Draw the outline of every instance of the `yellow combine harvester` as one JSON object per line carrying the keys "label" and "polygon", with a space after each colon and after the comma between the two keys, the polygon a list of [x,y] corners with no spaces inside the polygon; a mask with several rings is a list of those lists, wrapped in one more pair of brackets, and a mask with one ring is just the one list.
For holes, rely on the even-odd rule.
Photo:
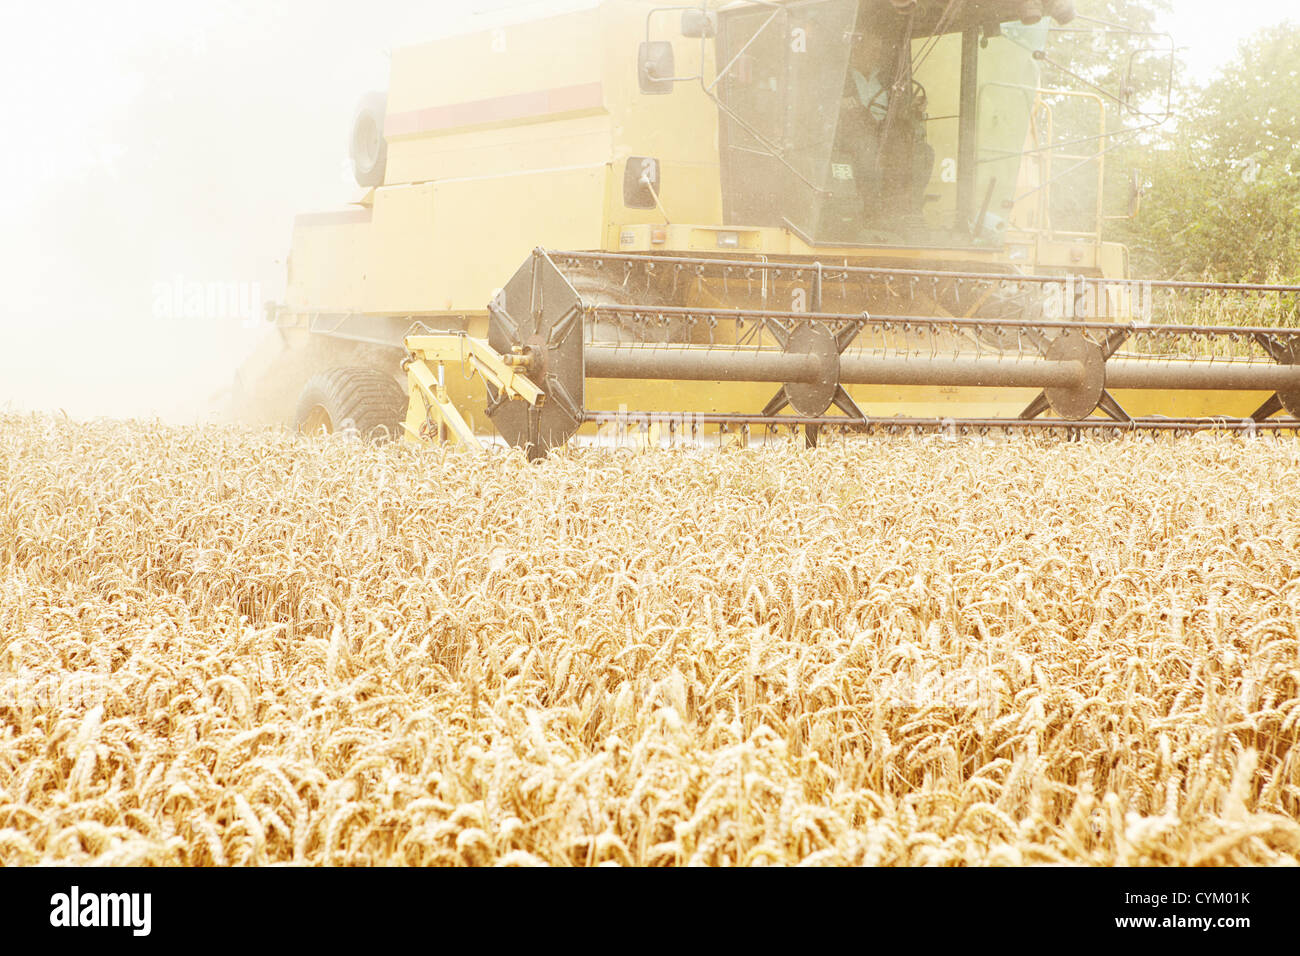
{"label": "yellow combine harvester", "polygon": [[[537,456],[579,434],[649,425],[656,440],[766,428],[815,440],[823,428],[1286,428],[1300,412],[1300,337],[1262,322],[1241,325],[1241,300],[1294,295],[1300,289],[1130,281],[1125,248],[1102,240],[1106,93],[1042,89],[1049,35],[1074,19],[1070,0],[762,0],[671,9],[647,0],[608,0],[570,13],[394,51],[390,92],[364,102],[354,132],[353,159],[364,193],[351,208],[297,219],[286,303],[277,313],[276,356],[247,372],[296,393],[300,429],[400,430],[415,439],[454,439],[472,446],[494,435]],[[1048,105],[1069,96],[1098,110],[1093,154],[1063,156]],[[1053,223],[1053,185],[1078,168],[1093,176],[1094,212],[1084,225]]]}

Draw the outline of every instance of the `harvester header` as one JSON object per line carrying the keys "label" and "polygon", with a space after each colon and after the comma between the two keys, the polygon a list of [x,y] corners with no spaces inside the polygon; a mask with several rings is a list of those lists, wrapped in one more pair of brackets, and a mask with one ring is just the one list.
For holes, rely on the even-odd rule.
{"label": "harvester header", "polygon": [[[824,428],[847,431],[941,430],[959,433],[1039,429],[1189,431],[1209,426],[1254,432],[1296,428],[1300,409],[1300,329],[1151,321],[1157,308],[1166,319],[1181,308],[1201,317],[1209,310],[1238,314],[1252,303],[1300,294],[1298,287],[1018,276],[785,263],[750,264],[735,260],[538,251],[492,302],[487,342],[453,336],[412,338],[413,360],[441,362],[453,347],[497,356],[515,380],[488,384],[488,414],[502,437],[537,458],[570,440],[584,425],[659,426],[667,436],[704,426],[801,430],[810,445]],[[812,311],[667,306],[652,308],[584,300],[574,285],[601,273],[621,275],[626,287],[654,286],[669,272],[678,284],[805,285],[811,289]],[[867,414],[894,395],[928,389],[965,396],[969,406],[1004,402],[1009,394],[1032,393],[1017,415],[911,416]],[[1014,300],[1067,302],[1068,317],[1000,319],[963,317],[960,305],[997,296]],[[588,408],[587,380],[635,382],[648,399],[646,408]],[[414,385],[408,432],[428,436],[440,413],[427,388]],[[763,383],[775,390],[764,406],[745,412],[720,412],[717,399],[740,385],[746,395]],[[673,413],[663,403],[686,383],[708,383],[714,406]],[[895,309],[886,313],[821,311],[822,303],[893,300]],[[1130,414],[1160,405],[1232,409],[1200,416]],[[584,330],[627,329],[627,337],[584,334]],[[1095,318],[1097,306],[1127,315]],[[537,390],[519,394],[520,376]],[[1134,305],[1145,318],[1131,318]]]}

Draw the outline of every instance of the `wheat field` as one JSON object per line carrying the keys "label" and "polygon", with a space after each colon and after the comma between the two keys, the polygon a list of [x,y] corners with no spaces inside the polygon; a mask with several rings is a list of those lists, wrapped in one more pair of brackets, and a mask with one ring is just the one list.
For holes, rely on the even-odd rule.
{"label": "wheat field", "polygon": [[218,427],[190,428],[0,416],[0,864],[201,865],[703,865],[1296,864],[1300,851],[1300,443],[1222,438],[957,442],[921,438],[839,441],[821,449],[764,448],[703,453],[570,450],[544,463]]}

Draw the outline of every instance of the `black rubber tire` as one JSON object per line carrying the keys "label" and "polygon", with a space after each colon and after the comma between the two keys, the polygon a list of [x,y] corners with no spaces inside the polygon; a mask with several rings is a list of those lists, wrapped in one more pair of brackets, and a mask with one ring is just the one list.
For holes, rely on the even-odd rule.
{"label": "black rubber tire", "polygon": [[342,367],[319,374],[310,379],[302,390],[295,416],[295,429],[301,433],[310,434],[323,430],[331,434],[350,434],[366,441],[381,443],[397,439],[402,435],[408,404],[408,395],[392,376],[377,369],[364,367]]}
{"label": "black rubber tire", "polygon": [[387,146],[384,132],[387,108],[386,104],[387,96],[383,93],[371,93],[363,97],[355,114],[351,133],[349,153],[357,183],[364,188],[378,187],[384,184],[386,172]]}

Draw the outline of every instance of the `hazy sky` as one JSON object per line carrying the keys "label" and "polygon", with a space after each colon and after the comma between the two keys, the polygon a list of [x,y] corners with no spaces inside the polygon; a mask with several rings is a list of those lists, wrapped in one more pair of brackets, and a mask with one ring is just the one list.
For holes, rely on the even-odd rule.
{"label": "hazy sky", "polygon": [[1172,33],[1183,51],[1190,73],[1202,82],[1232,58],[1241,42],[1259,29],[1290,19],[1300,20],[1300,11],[1294,0],[1241,0],[1235,3],[1226,3],[1222,0],[1173,0],[1174,12],[1162,17],[1162,28]]}
{"label": "hazy sky", "polygon": [[[0,258],[5,270],[5,289],[0,301],[0,407],[65,409],[75,416],[146,414],[189,419],[230,379],[234,365],[264,330],[246,328],[237,317],[199,319],[157,315],[160,290],[192,283],[229,283],[271,299],[280,295],[293,215],[343,205],[355,195],[344,174],[347,134],[358,95],[387,86],[387,49],[500,19],[499,8],[581,6],[584,0],[522,4],[425,0],[119,0],[110,4],[48,0],[6,5],[0,48],[0,91],[7,145],[0,152]],[[1163,25],[1176,34],[1195,77],[1202,80],[1233,55],[1241,38],[1294,12],[1284,0],[1244,0],[1230,7],[1221,0],[1179,0]]]}

